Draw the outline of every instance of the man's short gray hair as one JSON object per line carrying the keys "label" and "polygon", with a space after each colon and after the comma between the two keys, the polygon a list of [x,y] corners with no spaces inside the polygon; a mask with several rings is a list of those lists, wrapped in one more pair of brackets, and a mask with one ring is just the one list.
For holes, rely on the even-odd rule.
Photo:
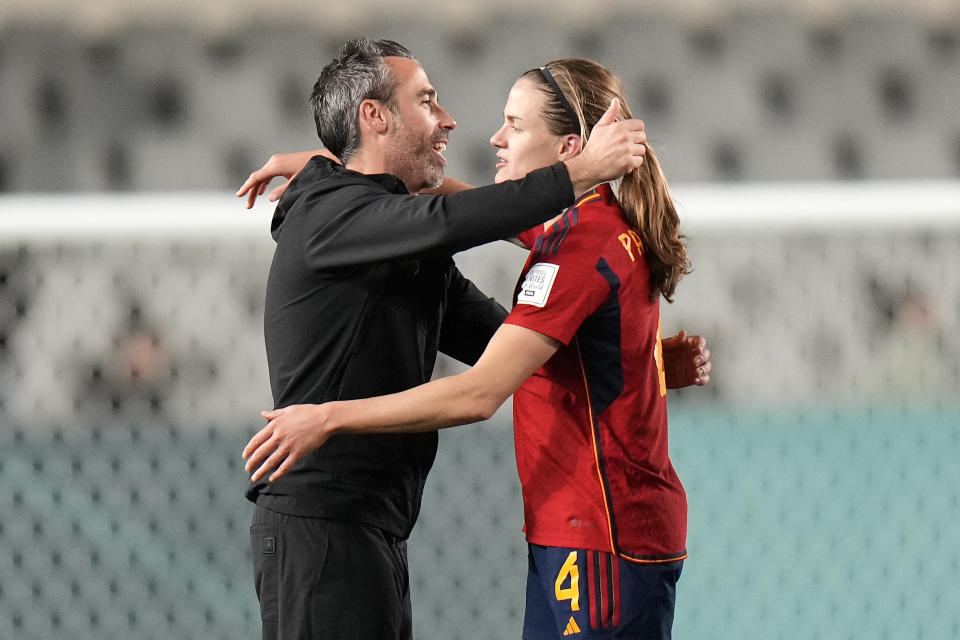
{"label": "man's short gray hair", "polygon": [[391,40],[372,41],[367,38],[358,38],[346,42],[341,48],[336,58],[324,67],[314,87],[310,100],[319,137],[324,146],[345,164],[355,154],[360,144],[360,133],[358,123],[360,102],[367,99],[377,100],[393,107],[393,92],[397,84],[383,58],[388,57],[402,57],[416,60],[405,47]]}

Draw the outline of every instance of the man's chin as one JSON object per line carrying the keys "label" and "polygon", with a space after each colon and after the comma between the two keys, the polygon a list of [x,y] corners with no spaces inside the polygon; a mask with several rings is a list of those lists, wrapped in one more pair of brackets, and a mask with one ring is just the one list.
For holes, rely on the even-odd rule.
{"label": "man's chin", "polygon": [[439,188],[443,182],[443,174],[441,173],[439,177],[433,176],[425,176],[422,180],[418,180],[413,184],[404,181],[411,193],[421,193]]}
{"label": "man's chin", "polygon": [[425,189],[435,189],[440,187],[444,179],[444,172],[442,168],[439,168],[438,170],[430,172],[426,178],[425,182],[429,185],[423,188]]}

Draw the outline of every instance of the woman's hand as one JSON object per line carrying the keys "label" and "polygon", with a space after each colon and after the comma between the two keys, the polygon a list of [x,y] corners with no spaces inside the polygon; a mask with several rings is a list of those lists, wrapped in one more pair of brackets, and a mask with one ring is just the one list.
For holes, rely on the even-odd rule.
{"label": "woman's hand", "polygon": [[251,174],[236,194],[237,198],[247,195],[247,208],[251,209],[258,196],[263,195],[270,181],[277,177],[286,177],[288,181],[270,191],[269,202],[277,201],[285,191],[293,178],[300,172],[310,159],[317,155],[321,155],[339,163],[339,161],[333,154],[326,150],[273,154],[262,167]]}
{"label": "woman's hand", "polygon": [[664,369],[667,388],[680,388],[693,385],[703,386],[709,383],[712,366],[710,359],[710,352],[703,337],[698,335],[688,336],[685,331],[680,331],[675,336],[661,340]]}
{"label": "woman's hand", "polygon": [[272,482],[281,477],[299,460],[305,455],[319,448],[331,435],[330,420],[332,414],[330,403],[319,405],[311,404],[293,405],[277,410],[260,412],[269,423],[255,435],[244,448],[242,456],[246,461],[245,469],[248,473],[256,469],[251,478],[252,482],[257,482],[271,471],[268,481]]}

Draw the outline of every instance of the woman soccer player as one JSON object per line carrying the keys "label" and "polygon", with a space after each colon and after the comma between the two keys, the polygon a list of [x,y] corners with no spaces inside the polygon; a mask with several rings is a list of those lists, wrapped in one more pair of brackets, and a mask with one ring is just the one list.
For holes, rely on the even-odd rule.
{"label": "woman soccer player", "polygon": [[[666,396],[670,371],[665,371],[661,339],[659,297],[670,299],[689,265],[674,207],[655,154],[649,148],[643,165],[616,184],[605,184],[586,194],[551,223],[521,234],[519,240],[531,251],[517,287],[514,308],[473,369],[393,395],[318,405],[295,405],[262,414],[269,422],[243,450],[254,481],[271,472],[273,480],[332,436],[344,433],[425,431],[487,419],[513,393],[517,463],[522,489],[530,561],[523,638],[670,638],[676,587],[686,553],[686,495],[668,456]],[[523,177],[528,171],[576,156],[612,100],[620,100],[622,116],[630,117],[619,80],[600,64],[580,59],[562,59],[524,73],[510,91],[501,128],[490,141],[498,149],[497,182]],[[709,352],[705,350],[688,377],[669,386],[703,383],[710,378]]]}

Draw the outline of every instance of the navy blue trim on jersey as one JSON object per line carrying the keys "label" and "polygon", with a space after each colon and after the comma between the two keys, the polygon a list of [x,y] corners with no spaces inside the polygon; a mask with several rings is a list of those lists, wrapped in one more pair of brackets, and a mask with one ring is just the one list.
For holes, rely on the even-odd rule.
{"label": "navy blue trim on jersey", "polygon": [[565,210],[560,217],[548,231],[537,238],[532,248],[532,252],[538,257],[543,256],[550,256],[554,254],[558,251],[561,244],[566,237],[569,230],[579,222],[579,207],[574,206]]}
{"label": "navy blue trim on jersey", "polygon": [[623,377],[621,339],[621,308],[619,296],[621,281],[604,258],[599,258],[595,268],[607,282],[610,288],[610,293],[606,301],[592,314],[585,320],[578,332],[584,353],[584,365],[587,375],[594,422],[623,392]]}
{"label": "navy blue trim on jersey", "polygon": [[621,309],[619,296],[620,280],[606,260],[601,257],[595,267],[610,287],[610,293],[605,303],[586,319],[577,333],[577,340],[590,401],[592,426],[594,431],[600,475],[607,505],[614,553],[619,553],[619,539],[610,486],[606,469],[598,417],[623,393],[623,379],[621,337]]}
{"label": "navy blue trim on jersey", "polygon": [[554,255],[559,249],[560,245],[565,238],[568,232],[569,228],[561,228],[561,229],[550,234],[550,243],[546,250],[546,255]]}

